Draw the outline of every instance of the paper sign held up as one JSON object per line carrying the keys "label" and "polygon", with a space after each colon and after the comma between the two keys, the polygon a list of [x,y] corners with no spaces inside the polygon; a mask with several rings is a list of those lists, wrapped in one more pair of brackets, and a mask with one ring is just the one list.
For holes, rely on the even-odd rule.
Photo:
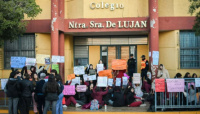
{"label": "paper sign held up", "polygon": [[123,59],[114,59],[116,60],[112,60],[112,69],[115,70],[123,70],[127,69],[127,60]]}
{"label": "paper sign held up", "polygon": [[123,83],[123,85],[127,85],[128,83],[128,78],[126,77],[122,77]]}
{"label": "paper sign held up", "polygon": [[167,88],[168,92],[184,92],[184,85],[185,87],[184,83],[185,83],[184,79],[166,79],[167,84]]}
{"label": "paper sign held up", "polygon": [[155,79],[155,92],[165,92],[165,79]]}
{"label": "paper sign held up", "polygon": [[25,65],[26,61],[26,57],[11,57],[11,68],[23,68]]}
{"label": "paper sign held up", "polygon": [[45,58],[45,64],[51,64],[50,58]]}
{"label": "paper sign held up", "polygon": [[140,84],[141,81],[140,80],[141,78],[140,73],[133,73],[133,83],[136,84]]}
{"label": "paper sign held up", "polygon": [[109,78],[112,78],[112,70],[102,70],[104,71],[99,71],[99,74],[98,72],[99,77],[106,76]]}
{"label": "paper sign held up", "polygon": [[80,77],[74,77],[76,78],[72,79],[72,81],[71,85],[79,84],[80,86]]}
{"label": "paper sign held up", "polygon": [[75,78],[75,74],[71,74],[67,76],[67,80],[71,80]]}
{"label": "paper sign held up", "polygon": [[75,66],[74,69],[74,74],[78,75],[85,74],[84,70],[84,66]]}
{"label": "paper sign held up", "polygon": [[77,85],[77,92],[86,92],[86,85]]}
{"label": "paper sign held up", "polygon": [[113,79],[109,78],[111,79],[108,79],[108,86],[112,86],[113,82]]}
{"label": "paper sign held up", "polygon": [[106,77],[98,77],[97,84],[98,87],[107,87],[107,83],[108,85],[107,80],[109,78]]}
{"label": "paper sign held up", "polygon": [[121,86],[121,78],[116,78],[116,81],[115,86]]}
{"label": "paper sign held up", "polygon": [[35,66],[36,62],[36,59],[34,58],[26,58],[26,65],[29,66]]}
{"label": "paper sign held up", "polygon": [[97,73],[100,73],[98,72],[104,70],[104,68],[103,64],[97,64]]}
{"label": "paper sign held up", "polygon": [[75,95],[75,86],[73,85],[64,85],[64,87],[63,94],[66,95]]}

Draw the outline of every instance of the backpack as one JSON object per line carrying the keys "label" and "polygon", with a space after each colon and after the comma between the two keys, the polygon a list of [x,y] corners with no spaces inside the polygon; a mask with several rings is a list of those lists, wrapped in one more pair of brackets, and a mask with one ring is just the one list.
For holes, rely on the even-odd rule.
{"label": "backpack", "polygon": [[99,108],[99,104],[98,100],[95,99],[91,101],[90,111],[91,110],[96,110],[94,109],[98,110]]}

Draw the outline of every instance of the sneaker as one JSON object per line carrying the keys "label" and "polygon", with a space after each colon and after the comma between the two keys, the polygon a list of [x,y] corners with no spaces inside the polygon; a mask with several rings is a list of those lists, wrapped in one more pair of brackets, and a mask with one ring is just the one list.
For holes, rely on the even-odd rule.
{"label": "sneaker", "polygon": [[146,106],[146,104],[141,104],[140,107]]}
{"label": "sneaker", "polygon": [[76,104],[76,108],[81,107],[81,105],[77,103]]}

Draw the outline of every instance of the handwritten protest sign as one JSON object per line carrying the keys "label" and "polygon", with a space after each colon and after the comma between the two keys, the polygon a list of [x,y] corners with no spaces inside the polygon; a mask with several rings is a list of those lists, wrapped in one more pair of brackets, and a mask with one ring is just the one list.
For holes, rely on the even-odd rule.
{"label": "handwritten protest sign", "polygon": [[165,79],[155,79],[155,92],[165,92]]}
{"label": "handwritten protest sign", "polygon": [[84,70],[84,66],[75,66],[74,69],[74,74],[78,75],[85,74]]}
{"label": "handwritten protest sign", "polygon": [[58,56],[52,55],[52,62],[55,63],[59,63],[60,61],[60,56]]}
{"label": "handwritten protest sign", "polygon": [[26,58],[26,65],[29,66],[35,66],[36,62],[36,59],[34,58]]}
{"label": "handwritten protest sign", "polygon": [[133,83],[136,84],[140,84],[140,80],[141,78],[140,73],[133,73]]}
{"label": "handwritten protest sign", "polygon": [[104,70],[104,65],[102,64],[97,64],[97,73],[100,73],[98,72]]}
{"label": "handwritten protest sign", "polygon": [[77,92],[86,92],[86,85],[77,85]]}
{"label": "handwritten protest sign", "polygon": [[57,64],[52,64],[52,69],[55,69],[59,75],[59,65]]}
{"label": "handwritten protest sign", "polygon": [[93,69],[90,69],[89,72],[90,75],[95,75],[96,73],[97,72]]}
{"label": "handwritten protest sign", "polygon": [[71,85],[79,84],[80,86],[80,77],[74,77],[76,78],[72,79],[72,81]]}
{"label": "handwritten protest sign", "polygon": [[98,75],[101,77],[104,76],[102,77],[107,76],[108,78],[112,78],[112,70],[102,70],[104,71],[99,71]]}
{"label": "handwritten protest sign", "polygon": [[11,67],[14,68],[23,68],[25,65],[26,61],[26,57],[11,57]]}
{"label": "handwritten protest sign", "polygon": [[88,76],[88,79],[91,80],[96,80],[96,75],[92,75]]}
{"label": "handwritten protest sign", "polygon": [[89,75],[85,74],[83,75],[84,81],[87,81],[88,80],[88,76]]}
{"label": "handwritten protest sign", "polygon": [[1,79],[1,88],[3,91],[8,81],[8,79]]}
{"label": "handwritten protest sign", "polygon": [[108,79],[108,86],[112,86],[113,82],[113,79],[109,78],[111,79]]}
{"label": "handwritten protest sign", "polygon": [[64,87],[63,94],[66,95],[75,95],[75,86],[73,85],[64,85]]}
{"label": "handwritten protest sign", "polygon": [[128,84],[128,80],[127,77],[122,77],[123,83],[123,85],[127,85]]}
{"label": "handwritten protest sign", "polygon": [[45,58],[50,58],[50,55],[38,54],[36,56],[36,62],[40,64],[45,64]]}
{"label": "handwritten protest sign", "polygon": [[67,80],[71,80],[75,78],[75,74],[71,74],[67,76]]}
{"label": "handwritten protest sign", "polygon": [[124,72],[124,77],[128,77],[126,78],[129,79],[131,77],[129,76],[125,73]]}
{"label": "handwritten protest sign", "polygon": [[65,57],[64,56],[60,56],[60,63],[64,63],[65,61]]}
{"label": "handwritten protest sign", "polygon": [[167,84],[167,88],[168,92],[184,92],[184,79],[166,79]]}
{"label": "handwritten protest sign", "polygon": [[121,78],[116,78],[116,81],[115,86],[121,86]]}
{"label": "handwritten protest sign", "polygon": [[51,64],[50,58],[48,57],[49,58],[45,58],[45,63],[46,65]]}
{"label": "handwritten protest sign", "polygon": [[126,64],[127,60],[123,59],[115,59],[113,60],[112,61],[112,69],[115,70],[123,70],[127,69],[127,62]]}
{"label": "handwritten protest sign", "polygon": [[195,87],[200,87],[200,78],[195,78]]}
{"label": "handwritten protest sign", "polygon": [[107,87],[107,83],[108,85],[107,81],[107,77],[98,77],[97,84],[98,87]]}

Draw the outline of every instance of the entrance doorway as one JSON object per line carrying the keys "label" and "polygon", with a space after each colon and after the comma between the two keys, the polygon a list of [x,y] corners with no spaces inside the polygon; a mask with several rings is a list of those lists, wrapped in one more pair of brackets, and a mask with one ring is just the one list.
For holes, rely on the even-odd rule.
{"label": "entrance doorway", "polygon": [[[130,54],[133,54],[134,58],[137,59],[136,56],[137,58],[136,52],[137,54],[136,49],[137,51],[136,46],[101,46],[101,58],[104,64],[104,65],[107,69],[111,69],[112,65],[112,60],[115,59],[123,59],[128,60],[130,56]],[[137,69],[136,67],[135,71]]]}

